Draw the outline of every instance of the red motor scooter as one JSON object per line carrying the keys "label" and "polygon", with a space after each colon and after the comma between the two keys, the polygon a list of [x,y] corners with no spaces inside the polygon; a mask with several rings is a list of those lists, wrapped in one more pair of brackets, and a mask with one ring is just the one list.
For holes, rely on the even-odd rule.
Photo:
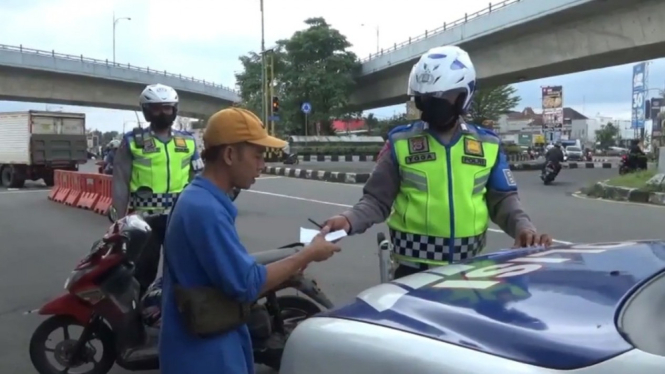
{"label": "red motor scooter", "polygon": [[[78,373],[91,374],[107,374],[115,364],[127,370],[155,370],[159,368],[158,345],[159,323],[149,325],[145,323],[143,309],[158,308],[161,321],[161,300],[154,305],[143,305],[139,282],[134,277],[137,260],[153,234],[152,227],[159,227],[161,217],[157,215],[147,216],[129,215],[115,222],[108,230],[102,239],[94,243],[90,253],[79,262],[64,285],[66,292],[29,313],[36,313],[50,317],[40,324],[31,337],[29,351],[31,361],[39,374],[58,374],[76,368]],[[320,305],[327,309],[333,308],[333,304],[319,288],[314,280],[302,274],[298,274],[274,290],[267,292],[252,308],[249,327],[253,342],[255,362],[269,366],[278,370],[286,338],[299,322],[321,311]],[[301,244],[295,243],[278,249],[253,254],[257,262],[265,264],[281,260],[297,252]],[[57,330],[63,330],[63,338],[53,347],[47,347],[50,335]],[[293,288],[309,297],[286,295],[277,296],[275,292],[286,288]],[[83,327],[79,337],[71,337],[68,329],[73,326]],[[52,353],[59,368],[48,361],[47,353]],[[92,345],[93,341],[101,341],[102,352]],[[82,369],[87,365],[92,365],[89,370]]]}
{"label": "red motor scooter", "polygon": [[[129,370],[151,370],[159,367],[156,341],[157,333],[150,339],[141,318],[140,301],[140,287],[134,276],[134,261],[148,242],[152,233],[150,222],[160,216],[142,217],[130,215],[113,224],[101,240],[94,243],[90,253],[79,262],[63,286],[67,292],[50,301],[34,312],[51,317],[38,326],[30,341],[30,358],[39,374],[54,373],[65,373],[70,369],[92,364],[92,369],[83,372],[91,374],[107,373],[115,363]],[[45,346],[52,332],[63,329],[63,339],[52,348]],[[78,338],[73,338],[68,334],[71,326],[81,326],[83,331]],[[97,360],[97,349],[91,343],[97,340],[101,342],[102,356]],[[65,369],[59,369],[50,363],[47,356],[49,352],[53,353],[56,363]]]}

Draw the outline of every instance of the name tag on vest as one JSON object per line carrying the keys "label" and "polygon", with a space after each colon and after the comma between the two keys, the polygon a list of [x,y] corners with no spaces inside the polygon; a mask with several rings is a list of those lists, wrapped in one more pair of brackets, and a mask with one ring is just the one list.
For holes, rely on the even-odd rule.
{"label": "name tag on vest", "polygon": [[462,163],[465,164],[479,166],[486,167],[487,163],[486,159],[482,158],[470,157],[466,156],[462,156]]}
{"label": "name tag on vest", "polygon": [[405,157],[405,163],[408,164],[412,164],[424,162],[435,161],[437,158],[435,153],[430,152],[428,153],[416,154]]}

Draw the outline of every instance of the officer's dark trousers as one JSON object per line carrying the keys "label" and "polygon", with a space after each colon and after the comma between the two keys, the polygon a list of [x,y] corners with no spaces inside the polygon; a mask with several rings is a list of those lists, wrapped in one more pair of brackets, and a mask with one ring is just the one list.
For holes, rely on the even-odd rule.
{"label": "officer's dark trousers", "polygon": [[394,275],[394,279],[402,278],[403,277],[421,272],[424,270],[416,268],[403,265],[398,265],[398,266],[395,271]]}
{"label": "officer's dark trousers", "polygon": [[161,250],[164,240],[168,215],[161,215],[159,219],[155,220],[151,226],[153,233],[152,237],[139,256],[135,263],[136,264],[135,277],[139,283],[141,288],[141,295],[143,295],[149,286],[153,283],[157,276],[158,272],[161,255]]}

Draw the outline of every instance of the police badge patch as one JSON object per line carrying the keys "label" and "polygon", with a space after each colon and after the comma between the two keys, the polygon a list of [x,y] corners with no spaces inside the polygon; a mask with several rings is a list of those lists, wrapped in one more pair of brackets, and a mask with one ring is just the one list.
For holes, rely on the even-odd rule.
{"label": "police badge patch", "polygon": [[187,146],[185,139],[181,137],[175,137],[174,140],[175,146],[178,147],[186,148]]}
{"label": "police badge patch", "polygon": [[185,152],[185,153],[189,151],[185,139],[181,137],[176,137],[174,138],[175,152]]}
{"label": "police badge patch", "polygon": [[144,140],[143,153],[154,153],[159,152],[159,148],[156,147],[156,144],[154,138],[145,138]]}
{"label": "police badge patch", "polygon": [[482,144],[480,141],[470,138],[466,137],[464,140],[464,152],[466,155],[484,157],[484,152]]}
{"label": "police badge patch", "polygon": [[409,154],[416,154],[425,153],[429,152],[429,145],[427,137],[423,136],[419,137],[415,137],[408,139],[409,150]]}

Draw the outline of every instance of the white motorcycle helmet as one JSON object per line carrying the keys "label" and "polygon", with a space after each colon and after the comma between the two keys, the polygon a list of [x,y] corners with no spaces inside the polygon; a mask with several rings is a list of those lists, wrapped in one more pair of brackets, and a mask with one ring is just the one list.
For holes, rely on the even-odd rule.
{"label": "white motorcycle helmet", "polygon": [[140,104],[145,120],[151,123],[156,120],[152,113],[151,106],[156,105],[165,105],[173,107],[173,113],[166,118],[161,119],[171,123],[175,120],[178,111],[179,97],[176,91],[172,87],[160,84],[153,84],[147,86],[142,92],[140,96]]}
{"label": "white motorcycle helmet", "polygon": [[115,140],[110,141],[107,146],[109,150],[110,149],[115,149],[119,148],[121,141],[117,139],[113,139]]}
{"label": "white motorcycle helmet", "polygon": [[458,100],[457,104],[460,115],[466,113],[476,90],[476,72],[468,53],[456,46],[443,46],[433,48],[426,52],[412,68],[408,84],[407,95],[415,97],[416,107],[421,110],[419,106],[419,97],[426,96],[441,98],[450,92],[458,92],[462,94]]}

